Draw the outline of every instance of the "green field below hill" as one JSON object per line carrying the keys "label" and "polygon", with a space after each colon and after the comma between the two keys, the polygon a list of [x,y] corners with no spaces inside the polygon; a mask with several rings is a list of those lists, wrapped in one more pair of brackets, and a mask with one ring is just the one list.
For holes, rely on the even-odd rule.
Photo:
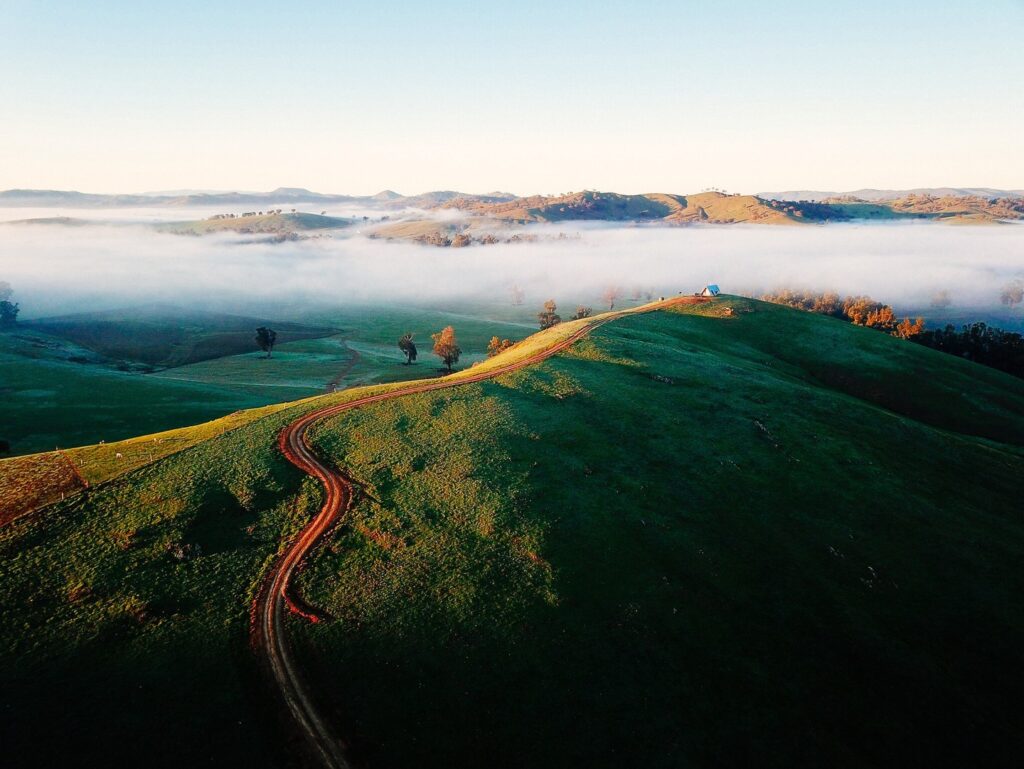
{"label": "green field below hill", "polygon": [[[6,440],[15,455],[122,439],[194,424],[243,409],[302,398],[355,386],[436,375],[440,361],[431,354],[430,335],[453,323],[465,352],[459,365],[467,366],[484,358],[487,342],[494,334],[520,339],[533,332],[532,309],[468,305],[459,311],[376,305],[326,309],[305,320],[280,322],[162,307],[73,315],[24,324],[17,331],[0,333],[0,392],[7,400],[0,408],[0,440]],[[272,356],[269,360],[254,345],[255,326],[264,323],[281,330]],[[396,340],[410,330],[421,349],[416,365],[406,367]],[[291,314],[310,314],[301,308],[291,308]]]}
{"label": "green field below hill", "polygon": [[270,402],[267,398],[222,387],[158,379],[134,371],[121,371],[88,351],[51,336],[26,331],[0,334],[0,438],[8,442],[12,453],[23,454],[122,439],[213,419],[238,409],[255,407]]}
{"label": "green field below hill", "polygon": [[[1007,375],[833,319],[730,296],[708,304],[621,318],[543,363],[489,381],[364,407],[315,426],[310,440],[357,479],[362,492],[352,514],[302,576],[304,595],[334,618],[318,626],[289,619],[307,673],[360,763],[381,767],[566,766],[1010,765],[1024,747],[1016,670],[1024,632],[1024,528],[1018,508],[1024,485],[1024,383]],[[0,530],[0,739],[7,755],[32,763],[106,763],[287,765],[287,745],[246,644],[249,603],[269,556],[316,509],[321,491],[275,452],[279,429],[309,408],[358,396],[356,390],[266,413]],[[407,317],[379,329],[383,339],[408,323]]]}

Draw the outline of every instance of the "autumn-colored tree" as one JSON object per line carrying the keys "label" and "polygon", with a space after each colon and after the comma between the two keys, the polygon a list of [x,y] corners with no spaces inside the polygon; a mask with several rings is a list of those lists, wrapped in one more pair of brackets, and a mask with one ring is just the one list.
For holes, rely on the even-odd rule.
{"label": "autumn-colored tree", "polygon": [[610,286],[605,289],[602,295],[602,299],[608,304],[609,310],[614,309],[615,302],[621,295],[621,289],[617,286]]}
{"label": "autumn-colored tree", "polygon": [[510,348],[516,343],[514,341],[507,339],[500,339],[496,336],[493,336],[490,341],[487,348],[487,357],[493,357]]}
{"label": "autumn-colored tree", "polygon": [[905,318],[898,324],[892,334],[902,339],[910,339],[924,332],[924,318],[918,317],[912,322],[909,318]]}
{"label": "autumn-colored tree", "polygon": [[952,304],[952,299],[949,290],[940,290],[932,297],[931,304],[932,307],[938,309],[944,309],[948,307]]}
{"label": "autumn-colored tree", "polygon": [[461,354],[461,349],[458,345],[454,330],[452,326],[447,326],[440,332],[432,335],[432,339],[434,343],[433,350],[434,354],[440,358],[450,373],[454,364],[457,363]]}
{"label": "autumn-colored tree", "polygon": [[843,311],[846,317],[853,323],[857,325],[868,325],[869,316],[881,310],[885,306],[880,303],[873,300],[869,297],[863,296],[857,296],[855,297],[848,297],[844,300]]}
{"label": "autumn-colored tree", "polygon": [[522,306],[525,296],[525,291],[517,285],[514,285],[511,290],[512,302],[512,306]]}
{"label": "autumn-colored tree", "polygon": [[834,292],[825,292],[814,299],[811,309],[815,312],[836,317],[843,317],[843,312],[842,303],[838,294]]}
{"label": "autumn-colored tree", "polygon": [[406,361],[405,365],[408,365],[415,361],[417,357],[417,349],[412,338],[412,334],[407,332],[398,340],[398,346],[405,355],[406,357]]}
{"label": "autumn-colored tree", "polygon": [[571,319],[576,320],[585,318],[590,317],[593,313],[592,308],[588,306],[578,305],[575,313]]}
{"label": "autumn-colored tree", "polygon": [[557,308],[554,299],[549,299],[544,304],[544,309],[538,315],[538,319],[541,330],[549,328],[560,323],[562,318],[556,312]]}
{"label": "autumn-colored tree", "polygon": [[884,305],[868,313],[863,325],[873,328],[891,333],[895,331],[898,321],[893,309],[886,305]]}

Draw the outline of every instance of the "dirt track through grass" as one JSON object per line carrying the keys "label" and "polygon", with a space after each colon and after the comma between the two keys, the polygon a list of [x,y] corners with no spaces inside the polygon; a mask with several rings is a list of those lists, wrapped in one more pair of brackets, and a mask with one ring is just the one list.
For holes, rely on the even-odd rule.
{"label": "dirt track through grass", "polygon": [[598,327],[623,315],[664,309],[673,305],[701,301],[692,297],[680,297],[629,310],[609,313],[589,319],[570,335],[546,347],[506,364],[486,368],[478,373],[462,372],[462,376],[415,382],[401,388],[366,396],[306,413],[291,423],[280,433],[279,448],[290,462],[319,481],[324,486],[325,496],[323,506],[273,564],[255,601],[252,630],[253,645],[263,657],[288,709],[310,752],[323,766],[338,769],[350,766],[341,742],[320,710],[294,659],[284,628],[285,609],[312,622],[319,622],[322,618],[291,592],[292,579],[310,553],[338,523],[352,503],[355,492],[353,482],[345,473],[322,462],[308,445],[305,435],[312,424],[349,410],[409,395],[451,388],[495,378],[538,363],[566,349]]}

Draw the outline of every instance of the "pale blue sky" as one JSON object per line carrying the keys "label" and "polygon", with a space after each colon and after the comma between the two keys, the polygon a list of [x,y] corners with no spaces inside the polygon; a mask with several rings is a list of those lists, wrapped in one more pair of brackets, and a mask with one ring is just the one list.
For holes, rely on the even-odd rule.
{"label": "pale blue sky", "polygon": [[0,187],[45,187],[107,192],[180,188],[265,189],[281,185],[366,194],[388,187],[407,193],[440,188],[551,193],[583,188],[686,192],[712,185],[734,190],[981,185],[1024,188],[1024,0],[973,2],[745,2],[515,2],[490,5],[472,2],[62,2],[3,0],[0,28]]}

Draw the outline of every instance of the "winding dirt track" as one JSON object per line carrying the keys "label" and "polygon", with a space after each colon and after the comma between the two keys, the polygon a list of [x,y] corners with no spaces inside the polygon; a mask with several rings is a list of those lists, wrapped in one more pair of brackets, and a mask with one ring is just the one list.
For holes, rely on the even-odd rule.
{"label": "winding dirt track", "polygon": [[329,467],[314,454],[305,439],[307,429],[317,421],[359,407],[412,394],[451,388],[486,380],[538,363],[562,351],[598,327],[624,315],[661,309],[674,304],[694,303],[695,297],[679,297],[632,309],[601,315],[549,348],[501,367],[491,368],[478,374],[413,383],[406,387],[330,406],[305,414],[284,428],[279,436],[279,448],[290,462],[322,483],[325,490],[325,500],[320,510],[272,565],[255,600],[253,608],[252,643],[270,670],[288,708],[311,753],[319,758],[322,765],[334,769],[348,769],[350,765],[343,746],[317,708],[308,686],[297,667],[284,631],[285,609],[312,622],[322,619],[290,590],[292,578],[310,552],[338,522],[351,505],[353,498],[353,482],[337,469]]}

